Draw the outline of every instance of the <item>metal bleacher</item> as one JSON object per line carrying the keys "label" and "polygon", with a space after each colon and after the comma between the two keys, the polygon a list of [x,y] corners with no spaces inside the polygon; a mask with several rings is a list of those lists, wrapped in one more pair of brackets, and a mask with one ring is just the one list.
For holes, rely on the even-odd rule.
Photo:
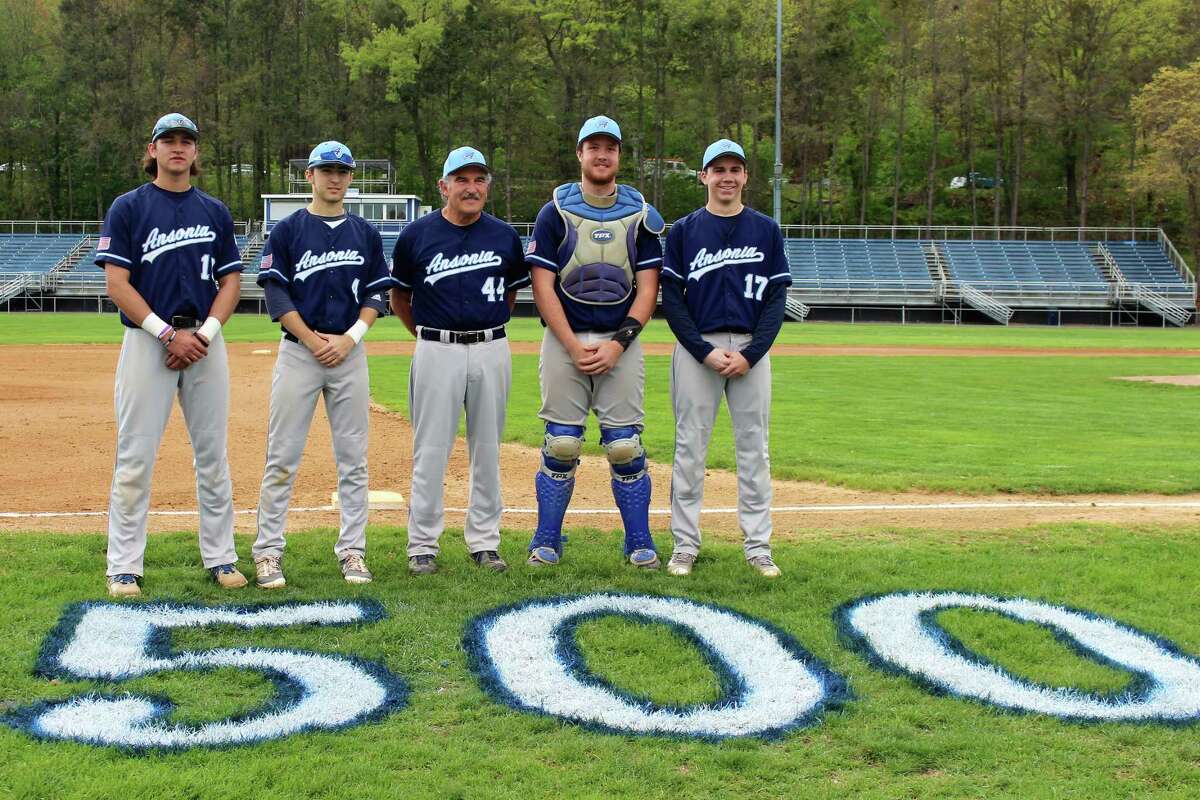
{"label": "metal bleacher", "polygon": [[1168,296],[1189,298],[1194,289],[1185,282],[1162,248],[1152,242],[1124,241],[1108,241],[1103,245],[1113,257],[1123,277],[1127,282],[1141,284]]}
{"label": "metal bleacher", "polygon": [[822,239],[786,238],[784,244],[793,280],[793,292],[806,304],[856,301],[930,303],[935,302],[935,287],[919,240],[826,238]]}
{"label": "metal bleacher", "polygon": [[[838,318],[847,309],[870,310],[876,319],[883,308],[898,311],[901,322],[910,309],[923,317],[959,320],[968,307],[1006,325],[1019,310],[1073,310],[1106,313],[1111,324],[1149,314],[1165,323],[1184,325],[1195,316],[1195,277],[1160,229],[1100,229],[825,226],[784,226],[784,246],[793,280],[786,307],[789,318],[804,319],[816,308],[818,318]],[[12,222],[0,234],[0,309],[17,302],[35,308],[56,297],[105,301],[104,273],[94,267],[99,222],[34,223]],[[262,290],[255,282],[266,233],[260,223],[240,223],[235,238],[245,266],[242,281],[242,299],[261,302]],[[389,260],[402,226],[390,221],[379,225],[385,254]],[[523,247],[528,244],[531,224],[516,224]],[[518,293],[518,303],[533,302],[530,288]]]}
{"label": "metal bleacher", "polygon": [[8,275],[16,273],[33,274],[44,274],[49,272],[67,257],[80,243],[82,236],[78,234],[57,234],[0,234],[0,272]]}
{"label": "metal bleacher", "polygon": [[1010,307],[1042,307],[1068,305],[1075,307],[1102,307],[1111,304],[1112,288],[1093,260],[1085,242],[944,240],[935,243],[945,254],[952,286],[965,284]]}

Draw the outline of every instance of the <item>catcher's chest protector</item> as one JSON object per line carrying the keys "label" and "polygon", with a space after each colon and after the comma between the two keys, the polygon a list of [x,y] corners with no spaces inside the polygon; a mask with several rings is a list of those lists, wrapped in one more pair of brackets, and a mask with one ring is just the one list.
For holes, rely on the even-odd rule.
{"label": "catcher's chest protector", "polygon": [[[616,305],[626,300],[633,291],[633,278],[637,257],[636,241],[639,227],[644,226],[653,234],[661,233],[664,226],[660,216],[633,187],[618,185],[616,194],[602,199],[591,198],[586,202],[579,183],[561,185],[554,192],[554,203],[564,222],[566,234],[559,248],[559,263],[565,262],[559,273],[562,291],[577,302],[595,305]],[[604,208],[593,203],[609,203]]]}

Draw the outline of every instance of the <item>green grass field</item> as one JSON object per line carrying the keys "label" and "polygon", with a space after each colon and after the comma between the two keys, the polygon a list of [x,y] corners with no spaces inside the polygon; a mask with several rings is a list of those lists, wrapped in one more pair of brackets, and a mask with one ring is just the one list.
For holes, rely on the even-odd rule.
{"label": "green grass field", "polygon": [[[1071,723],[1041,716],[1007,714],[966,701],[930,695],[907,679],[878,672],[838,643],[830,616],[836,605],[864,594],[900,589],[956,589],[1039,598],[1092,610],[1171,639],[1188,652],[1200,652],[1200,631],[1193,601],[1200,529],[1158,531],[1064,525],[984,538],[925,531],[874,531],[860,538],[814,538],[775,548],[786,575],[772,584],[753,579],[734,545],[713,544],[690,580],[636,572],[619,564],[619,534],[577,529],[562,568],[546,574],[518,568],[503,575],[482,574],[467,562],[459,531],[447,531],[441,574],[420,580],[404,574],[402,530],[383,527],[370,531],[375,585],[350,589],[336,575],[330,530],[292,536],[287,566],[291,587],[270,600],[379,597],[390,616],[380,623],[342,629],[247,632],[224,628],[176,633],[173,646],[188,649],[257,645],[349,653],[383,663],[411,685],[410,705],[381,721],[337,733],[309,733],[246,748],[132,756],[83,745],[34,742],[18,731],[0,729],[0,794],[6,797],[90,798],[144,796],[164,798],[276,795],[318,797],[867,797],[1192,797],[1200,774],[1200,732],[1191,727]],[[466,620],[488,609],[524,598],[602,590],[673,595],[728,606],[779,626],[849,681],[856,699],[815,726],[772,741],[748,739],[711,743],[607,734],[513,711],[482,694],[459,645]],[[172,673],[113,686],[44,681],[30,674],[38,648],[67,602],[96,598],[101,587],[98,535],[11,534],[0,537],[0,576],[6,613],[0,625],[0,693],[7,708],[96,688],[166,695],[179,706],[179,718],[196,724],[251,709],[271,695],[265,679],[247,672]],[[602,618],[581,628],[578,639],[593,668],[622,688],[673,703],[701,702],[715,693],[714,676],[692,648],[660,627]],[[1042,682],[1099,690],[1120,689],[1129,676],[1080,659],[1040,628],[1004,621],[982,612],[951,612],[941,621],[969,646],[1018,674]],[[231,596],[208,584],[197,566],[193,533],[156,536],[150,546],[146,587],[149,598],[211,603],[263,600],[252,588]],[[518,561],[524,534],[506,535],[503,555]],[[54,571],[19,570],[33,552]]]}
{"label": "green grass field", "polygon": [[[771,462],[774,477],[827,482],[848,487],[888,491],[918,488],[976,493],[997,492],[1147,492],[1180,493],[1200,490],[1200,455],[1189,432],[1200,419],[1196,412],[1200,388],[1115,381],[1112,376],[1139,374],[1195,374],[1200,363],[1180,357],[1098,358],[774,357]],[[646,368],[646,445],[651,459],[671,463],[674,421],[669,398],[669,356],[649,356]],[[540,446],[544,428],[535,415],[540,402],[536,355],[513,357],[513,384],[505,437],[532,447]],[[408,357],[375,356],[370,359],[373,398],[407,414]],[[710,447],[709,466],[734,469],[732,436],[727,411],[721,411]],[[601,453],[594,418],[587,451]]]}
{"label": "green grass field", "polygon": [[[803,529],[793,516],[773,547],[785,575],[774,583],[756,579],[735,543],[711,536],[691,579],[635,571],[620,562],[620,531],[572,526],[563,566],[545,573],[522,567],[528,529],[505,529],[500,551],[515,567],[503,575],[483,574],[468,562],[460,528],[445,532],[440,574],[419,580],[406,574],[403,527],[371,527],[369,558],[377,582],[364,588],[343,583],[331,554],[334,530],[290,531],[286,590],[268,595],[251,588],[230,595],[215,588],[198,566],[194,530],[153,536],[148,550],[146,598],[205,604],[368,598],[382,602],[388,618],[370,625],[243,631],[226,626],[174,633],[176,650],[260,646],[354,655],[382,664],[410,685],[408,705],[379,721],[337,732],[305,733],[249,747],[135,755],[87,745],[42,742],[0,725],[0,798],[154,798],[158,800],[260,796],[331,798],[876,798],[1022,798],[1194,797],[1200,781],[1200,726],[1066,722],[1046,716],[1014,714],[926,691],[909,679],[878,671],[839,641],[831,615],[840,604],[864,595],[911,589],[954,590],[1034,598],[1094,611],[1170,640],[1187,653],[1200,654],[1195,565],[1200,562],[1200,526],[1054,525],[984,533],[877,527],[850,533]],[[1200,457],[1193,451],[1200,389],[1113,381],[1115,375],[1200,373],[1198,361],[1184,353],[1134,357],[776,357],[771,456],[774,475],[870,489],[928,488],[961,492],[1192,492],[1200,490]],[[465,624],[488,609],[531,598],[600,591],[679,596],[725,606],[779,627],[848,681],[855,698],[816,724],[772,740],[738,739],[718,743],[603,733],[510,709],[485,695],[461,647]],[[93,690],[165,696],[178,706],[172,720],[199,724],[252,710],[272,697],[271,683],[250,671],[169,672],[119,684],[47,680],[32,673],[41,644],[70,602],[103,599],[103,520],[92,534],[0,533],[0,713]],[[604,617],[581,625],[576,640],[592,670],[619,688],[662,704],[702,703],[719,696],[718,678],[693,646],[666,627]],[[959,347],[1198,348],[1198,331],[788,324],[782,342]],[[1130,674],[1079,657],[1043,628],[976,611],[950,611],[938,621],[968,647],[1029,681],[1113,693],[1130,685]],[[116,342],[121,332],[113,315],[5,314],[0,316],[0,344]],[[532,446],[541,442],[535,355],[516,355],[507,438]],[[673,421],[668,400],[668,357],[647,359],[647,445],[652,459],[669,462]],[[406,414],[407,356],[371,356],[374,399]],[[262,317],[238,316],[227,329],[231,341],[272,341],[275,329]],[[732,468],[732,440],[724,411],[710,451],[710,467]],[[514,323],[513,339],[531,341],[541,336],[534,321]],[[393,319],[385,321],[371,339],[407,339]],[[645,333],[650,341],[668,341],[666,324],[655,322]],[[246,571],[251,539],[238,536]]]}
{"label": "green grass field", "polygon": [[[786,323],[777,341],[784,344],[807,344],[829,346],[914,346],[976,348],[1003,348],[1200,349],[1200,328],[1191,327],[1184,329],[1015,326],[960,326],[929,324],[898,325],[880,324],[795,323]],[[0,313],[0,344],[74,343],[119,343],[123,332],[115,313]],[[225,328],[229,342],[265,342],[279,339],[279,329],[265,315],[237,314]],[[368,341],[412,341],[412,337],[395,318],[384,319],[368,336]],[[537,319],[524,316],[513,321],[508,330],[513,341],[540,341],[543,329]],[[662,343],[675,341],[665,321],[656,318],[642,334],[644,341]]]}

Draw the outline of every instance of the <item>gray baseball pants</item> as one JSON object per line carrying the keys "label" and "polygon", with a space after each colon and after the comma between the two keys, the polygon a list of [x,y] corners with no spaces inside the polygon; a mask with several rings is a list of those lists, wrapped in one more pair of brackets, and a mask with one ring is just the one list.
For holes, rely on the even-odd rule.
{"label": "gray baseball pants", "polygon": [[[677,344],[672,357],[671,395],[676,421],[675,449],[671,488],[671,524],[675,551],[694,555],[699,551],[701,540],[700,517],[707,450],[722,396],[726,399],[732,421],[738,484],[738,519],[744,538],[744,551],[746,558],[770,554],[772,488],[769,465],[768,436],[771,396],[771,374],[769,356],[765,356],[743,377],[728,379],[693,358],[682,346]],[[705,340],[722,350],[739,351],[752,340],[751,334],[716,333],[702,335]]]}
{"label": "gray baseball pants", "polygon": [[467,511],[464,533],[469,552],[498,551],[502,506],[500,478],[500,443],[504,429],[507,402],[512,379],[511,352],[507,338],[471,345],[417,339],[409,375],[409,405],[413,429],[413,471],[409,505],[407,556],[437,555],[444,524],[445,473],[454,444],[462,411],[466,412],[466,436],[470,470]]}
{"label": "gray baseball pants", "polygon": [[254,557],[282,555],[285,545],[285,529],[289,503],[318,399],[323,396],[331,430],[333,451],[337,468],[341,527],[334,550],[339,559],[351,553],[365,555],[368,512],[368,470],[369,380],[365,347],[359,342],[341,364],[331,369],[321,365],[304,345],[282,339],[272,379],[266,466],[261,486],[258,510],[258,533],[253,549]]}
{"label": "gray baseball pants", "polygon": [[199,512],[199,544],[204,568],[236,562],[232,492],[226,449],[229,400],[229,379],[225,343],[219,333],[210,344],[207,356],[180,372],[166,368],[166,350],[156,338],[139,329],[126,328],[116,373],[114,397],[117,421],[117,447],[110,497],[108,525],[107,575],[130,574],[143,575],[147,517],[156,455],[177,394],[193,449]]}

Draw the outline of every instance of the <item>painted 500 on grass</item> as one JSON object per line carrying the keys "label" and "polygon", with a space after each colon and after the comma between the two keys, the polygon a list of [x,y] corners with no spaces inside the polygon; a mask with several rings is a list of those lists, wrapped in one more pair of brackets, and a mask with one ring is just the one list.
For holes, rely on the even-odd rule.
{"label": "painted 500 on grass", "polygon": [[[547,715],[590,728],[619,734],[660,735],[714,740],[742,736],[772,737],[819,722],[823,712],[854,700],[850,685],[786,633],[763,621],[721,607],[673,597],[604,593],[534,599],[490,610],[468,622],[463,641],[473,671],[489,696],[519,711]],[[170,723],[171,703],[167,698],[94,692],[23,707],[3,717],[5,723],[42,740],[65,740],[137,751],[244,745],[308,731],[341,729],[381,718],[406,706],[407,684],[381,664],[344,655],[257,647],[174,652],[170,643],[171,630],[226,625],[250,630],[299,625],[331,626],[375,623],[386,617],[382,605],[372,600],[236,606],[81,604],[69,606],[43,646],[34,672],[46,678],[119,682],[166,671],[238,668],[262,673],[275,685],[275,697],[250,713],[195,726]],[[1033,600],[954,592],[904,592],[859,598],[840,607],[833,616],[843,642],[880,668],[907,676],[928,689],[1008,710],[1082,721],[1182,724],[1200,720],[1200,662],[1167,641],[1093,613]],[[592,673],[574,635],[579,624],[608,615],[669,626],[697,648],[719,679],[720,697],[713,702],[688,706],[663,706],[621,690]],[[973,652],[938,625],[937,614],[950,609],[975,609],[1046,627],[1081,656],[1130,673],[1134,680],[1119,693],[1101,694],[1030,683]]]}

